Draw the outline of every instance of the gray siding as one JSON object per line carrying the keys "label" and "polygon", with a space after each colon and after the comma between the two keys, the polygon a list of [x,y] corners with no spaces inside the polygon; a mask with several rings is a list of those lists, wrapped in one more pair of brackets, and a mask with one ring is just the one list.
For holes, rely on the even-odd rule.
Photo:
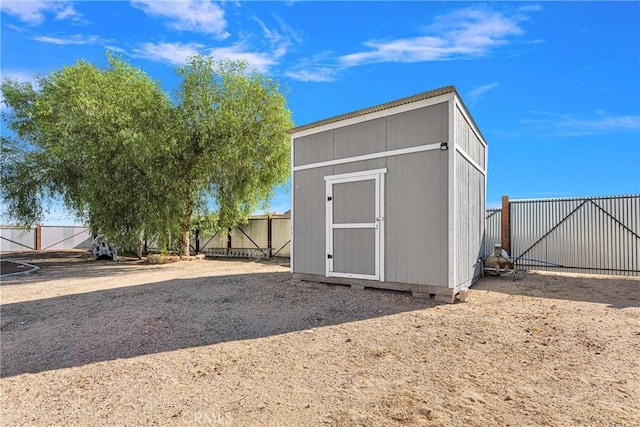
{"label": "gray siding", "polygon": [[486,168],[485,161],[485,155],[486,147],[483,146],[479,138],[467,121],[459,107],[456,107],[455,118],[455,141],[461,148],[467,154],[479,165],[483,168]]}
{"label": "gray siding", "polygon": [[[295,138],[294,143],[294,166],[298,166],[331,160],[352,157],[385,151],[448,141],[448,101],[438,104],[377,119],[301,137]],[[384,168],[384,159],[376,159],[379,165],[381,160]],[[345,173],[340,170],[334,173]]]}
{"label": "gray siding", "polygon": [[294,140],[294,163],[296,166],[330,160],[334,159],[334,153],[333,149],[334,145],[333,136],[333,131],[329,131],[298,138]]}
{"label": "gray siding", "polygon": [[386,150],[386,118],[381,118],[341,128],[334,130],[334,159],[346,158],[351,157],[379,152]]}
{"label": "gray siding", "polygon": [[385,207],[385,280],[397,282],[439,286],[447,286],[448,280],[448,193],[447,184],[448,180],[447,151],[430,151],[387,158],[388,170],[386,178]]}
{"label": "gray siding", "polygon": [[418,109],[387,117],[387,150],[391,150],[434,143],[448,142],[448,103],[446,102]]}
{"label": "gray siding", "polygon": [[456,152],[456,177],[455,184],[456,204],[455,208],[456,216],[455,227],[456,231],[455,252],[456,273],[454,287],[460,285],[470,285],[473,279],[481,274],[481,266],[478,261],[484,253],[485,205],[485,187],[484,176],[467,161],[463,156]]}
{"label": "gray siding", "polygon": [[[463,156],[455,149],[454,158],[456,174],[454,182],[455,206],[455,231],[454,254],[455,272],[454,283],[450,283],[450,287],[465,286],[470,286],[474,279],[480,276],[482,272],[482,265],[478,261],[485,253],[485,199],[486,177]],[[454,122],[454,136],[455,144],[481,168],[486,168],[486,148],[458,105],[456,104]]]}
{"label": "gray siding", "polygon": [[[456,150],[454,150],[455,174],[454,187],[455,201],[455,230],[454,255],[455,269],[454,283],[450,283],[451,287],[471,285],[472,281],[481,275],[481,265],[478,261],[485,253],[485,197],[486,177]],[[456,105],[454,121],[454,143],[481,168],[486,168],[485,155],[486,148],[482,143],[479,136],[467,120],[458,105]]]}
{"label": "gray siding", "polygon": [[324,167],[294,172],[294,180],[293,237],[294,241],[293,250],[293,272],[301,273],[325,275],[326,259],[326,230],[325,217],[326,213],[325,184],[324,177],[333,174],[333,167]]}

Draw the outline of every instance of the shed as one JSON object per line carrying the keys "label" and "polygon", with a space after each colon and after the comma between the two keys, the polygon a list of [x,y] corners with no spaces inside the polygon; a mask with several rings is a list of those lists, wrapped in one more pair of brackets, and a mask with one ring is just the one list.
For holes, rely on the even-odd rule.
{"label": "shed", "polygon": [[453,85],[294,128],[290,130],[292,149],[292,244],[291,269],[294,277],[304,280],[351,285],[357,288],[369,287],[407,291],[416,296],[431,297],[441,301],[454,302],[456,298],[465,299],[468,289],[482,274],[479,259],[483,254],[487,153],[487,144]]}

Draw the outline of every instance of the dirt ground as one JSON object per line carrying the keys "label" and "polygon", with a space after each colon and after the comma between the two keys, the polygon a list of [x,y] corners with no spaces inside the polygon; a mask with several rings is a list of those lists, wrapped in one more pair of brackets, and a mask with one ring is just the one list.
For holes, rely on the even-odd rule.
{"label": "dirt ground", "polygon": [[640,408],[640,281],[534,274],[484,279],[472,288],[469,302],[446,305],[396,292],[332,286],[292,280],[287,267],[271,261],[206,260],[147,266],[133,261],[95,262],[83,253],[58,253],[29,258],[41,271],[30,275],[1,280],[1,425],[123,425],[390,426],[394,425],[461,426],[638,426]]}

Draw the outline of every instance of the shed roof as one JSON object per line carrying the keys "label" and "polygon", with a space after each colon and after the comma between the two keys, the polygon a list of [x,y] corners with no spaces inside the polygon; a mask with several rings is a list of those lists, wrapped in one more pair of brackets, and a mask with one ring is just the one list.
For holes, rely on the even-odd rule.
{"label": "shed roof", "polygon": [[420,101],[426,99],[435,97],[449,93],[457,93],[455,86],[451,85],[445,87],[439,88],[389,102],[343,114],[304,125],[299,126],[289,130],[288,133],[292,134],[301,131],[340,121],[372,113],[410,103]]}

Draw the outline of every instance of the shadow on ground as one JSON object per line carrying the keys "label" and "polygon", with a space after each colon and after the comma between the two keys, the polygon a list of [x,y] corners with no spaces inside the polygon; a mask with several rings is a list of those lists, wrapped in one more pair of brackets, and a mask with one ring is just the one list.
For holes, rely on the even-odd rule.
{"label": "shadow on ground", "polygon": [[[76,279],[111,276],[133,273],[143,271],[153,271],[163,268],[161,264],[146,264],[145,259],[139,259],[132,256],[119,256],[119,262],[114,262],[110,260],[100,260],[94,261],[90,252],[77,250],[68,251],[20,252],[2,253],[2,260],[19,260],[37,266],[39,270],[30,274],[4,277],[0,275],[0,285],[6,286],[37,282],[43,282],[67,278]],[[229,263],[245,264],[249,261],[265,265],[272,265],[289,266],[289,259],[280,257],[253,259],[215,257],[193,262],[210,262],[223,261]],[[4,268],[0,273],[7,274],[14,272]]]}
{"label": "shadow on ground", "polygon": [[[54,251],[2,253],[3,261],[14,260],[25,262],[38,267],[38,271],[24,275],[4,277],[0,275],[1,283],[4,286],[63,279],[67,277],[71,278],[80,278],[103,277],[109,275],[124,274],[139,271],[143,264],[141,260],[135,258],[123,257],[117,263],[110,260],[100,260],[94,261],[90,252],[77,250],[71,251]],[[158,266],[143,266],[152,270]]]}
{"label": "shadow on ground", "polygon": [[2,305],[2,356],[1,377],[52,370],[120,358],[126,358],[231,341],[258,338],[318,327],[357,321],[435,306],[432,301],[412,298],[409,294],[389,291],[354,291],[347,287],[315,284],[291,280],[289,272],[244,274],[181,279]]}
{"label": "shadow on ground", "polygon": [[[13,303],[3,304],[0,328],[2,339],[0,376],[6,377],[27,373],[34,373],[104,361],[209,345],[224,342],[257,338],[368,319],[432,307],[434,303],[429,300],[412,298],[408,293],[376,290],[354,291],[347,287],[293,281],[289,272],[238,274],[229,273],[225,275],[177,279]],[[471,289],[525,297],[559,299],[605,304],[614,308],[640,307],[640,280],[588,278],[527,274],[514,279],[508,276],[484,278]],[[94,262],[82,255],[64,254],[55,257],[48,253],[28,260],[41,267],[39,273],[3,282],[3,287],[25,284],[49,286],[48,281],[98,277],[116,280],[119,274],[135,272],[143,274],[164,267],[131,263]],[[233,260],[240,268],[247,260]],[[216,263],[208,260],[201,263]]]}
{"label": "shadow on ground", "polygon": [[517,275],[489,276],[485,277],[472,287],[472,290],[497,292],[515,296],[556,299],[605,304],[612,308],[640,307],[640,280],[636,278],[614,278],[594,277],[586,275],[573,277],[564,275],[527,273],[519,271]]}

